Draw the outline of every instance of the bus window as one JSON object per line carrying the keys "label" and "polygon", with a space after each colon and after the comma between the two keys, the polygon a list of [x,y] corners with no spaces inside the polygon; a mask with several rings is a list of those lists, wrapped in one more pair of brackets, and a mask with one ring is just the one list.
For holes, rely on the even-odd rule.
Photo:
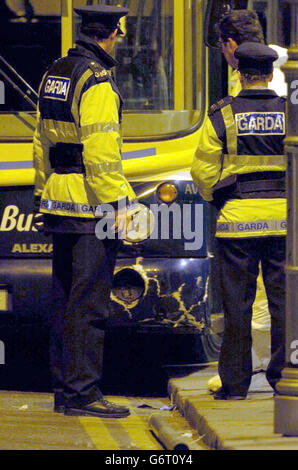
{"label": "bus window", "polygon": [[130,2],[132,10],[126,22],[126,37],[120,39],[117,50],[116,57],[120,64],[117,73],[118,82],[122,85],[122,92],[124,96],[126,110],[152,110],[173,109],[174,105],[173,90],[173,71],[172,54],[173,40],[173,2],[149,2],[141,1],[138,5],[134,2]]}
{"label": "bus window", "polygon": [[[202,41],[203,4],[202,0],[194,0],[186,3],[175,0],[125,0],[113,2],[107,0],[100,3],[120,5],[129,8],[129,14],[124,20],[125,35],[118,38],[115,56],[119,64],[116,69],[116,79],[124,100],[123,136],[131,140],[145,138],[149,136],[158,138],[164,135],[175,134],[192,128],[199,120],[203,112],[202,87],[202,78],[204,71],[204,59]],[[80,0],[74,0],[74,8],[93,3]],[[78,34],[79,17],[75,14],[76,38]]]}
{"label": "bus window", "polygon": [[37,91],[42,77],[47,67],[61,55],[61,0],[53,0],[49,2],[45,0],[7,0],[0,3],[0,81],[1,87],[0,105],[1,121],[0,138],[19,137],[32,137],[35,125],[35,114],[37,99]]}
{"label": "bus window", "polygon": [[290,27],[291,19],[290,3],[283,0],[267,0],[261,1],[249,0],[247,8],[256,11],[259,17],[261,23],[264,30],[266,41],[269,44],[275,44],[284,47],[289,47],[291,42],[290,33],[291,29],[294,29]]}

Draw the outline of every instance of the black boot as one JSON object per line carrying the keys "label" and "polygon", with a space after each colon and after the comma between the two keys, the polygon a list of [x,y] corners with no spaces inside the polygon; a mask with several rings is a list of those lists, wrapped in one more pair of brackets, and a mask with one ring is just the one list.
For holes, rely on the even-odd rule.
{"label": "black boot", "polygon": [[79,406],[65,407],[64,414],[68,416],[86,416],[104,418],[123,418],[129,416],[130,412],[128,408],[123,406],[118,405],[110,402],[103,397],[94,402],[83,406]]}
{"label": "black boot", "polygon": [[214,392],[214,396],[213,394],[215,400],[242,400],[246,399],[247,393],[243,392],[232,392],[226,387],[223,386],[218,389],[218,390]]}
{"label": "black boot", "polygon": [[57,389],[54,393],[54,412],[59,413],[64,413],[65,406],[64,405],[64,395],[63,391],[58,391]]}

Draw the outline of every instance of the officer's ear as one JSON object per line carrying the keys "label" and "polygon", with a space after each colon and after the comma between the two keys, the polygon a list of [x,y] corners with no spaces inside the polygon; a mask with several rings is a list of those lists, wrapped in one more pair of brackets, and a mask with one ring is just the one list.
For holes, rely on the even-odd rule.
{"label": "officer's ear", "polygon": [[228,38],[226,43],[226,47],[232,52],[233,52],[238,48],[238,44],[231,38]]}
{"label": "officer's ear", "polygon": [[273,70],[269,76],[269,78],[268,82],[271,82],[273,79]]}

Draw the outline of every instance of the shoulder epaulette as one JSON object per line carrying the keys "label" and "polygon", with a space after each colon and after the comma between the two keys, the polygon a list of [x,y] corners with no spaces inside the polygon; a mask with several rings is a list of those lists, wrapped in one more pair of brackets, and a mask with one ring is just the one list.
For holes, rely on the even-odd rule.
{"label": "shoulder epaulette", "polygon": [[234,98],[234,97],[230,95],[222,99],[215,103],[209,108],[208,115],[212,115],[215,112],[228,105],[231,104]]}
{"label": "shoulder epaulette", "polygon": [[89,67],[92,71],[95,77],[95,78],[98,83],[103,82],[109,80],[110,76],[111,76],[111,72],[105,69],[98,63],[94,61],[88,63]]}

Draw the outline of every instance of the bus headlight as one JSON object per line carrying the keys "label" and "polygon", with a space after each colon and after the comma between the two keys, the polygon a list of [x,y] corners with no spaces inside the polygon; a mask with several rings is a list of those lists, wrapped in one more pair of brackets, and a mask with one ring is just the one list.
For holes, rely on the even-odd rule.
{"label": "bus headlight", "polygon": [[144,205],[139,203],[138,206],[138,210],[134,215],[133,213],[132,219],[127,228],[127,232],[125,238],[126,241],[135,243],[143,241],[149,238],[154,229],[155,225],[155,218],[153,213],[150,208]]}

